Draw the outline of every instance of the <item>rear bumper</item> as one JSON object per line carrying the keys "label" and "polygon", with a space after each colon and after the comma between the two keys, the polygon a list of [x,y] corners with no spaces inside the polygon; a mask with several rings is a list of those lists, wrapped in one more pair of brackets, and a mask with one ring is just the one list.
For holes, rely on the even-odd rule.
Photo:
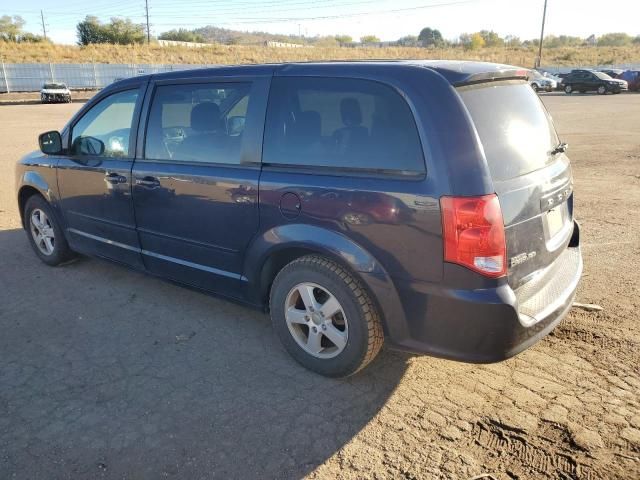
{"label": "rear bumper", "polygon": [[466,290],[456,290],[416,283],[404,284],[398,291],[405,307],[407,322],[406,335],[402,338],[389,338],[389,344],[393,348],[455,360],[474,363],[492,363],[514,356],[532,345],[548,334],[564,317],[572,305],[582,271],[582,258],[579,245],[579,226],[575,224],[573,237],[570,244],[555,262],[537,277],[515,291],[506,283],[494,288]]}

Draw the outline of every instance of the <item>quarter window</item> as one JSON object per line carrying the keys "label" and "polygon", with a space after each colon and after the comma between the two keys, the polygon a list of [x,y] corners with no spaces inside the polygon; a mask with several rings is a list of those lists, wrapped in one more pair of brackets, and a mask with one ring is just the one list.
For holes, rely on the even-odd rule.
{"label": "quarter window", "polygon": [[84,156],[93,156],[97,155],[109,157],[131,158],[130,143],[130,136],[135,108],[138,97],[138,90],[129,90],[112,94],[94,105],[73,127],[71,151],[73,155]]}
{"label": "quarter window", "polygon": [[415,173],[425,171],[421,145],[412,112],[402,97],[393,89],[377,82],[355,79],[303,77],[279,77],[272,81],[265,131],[263,158],[264,163],[322,167]]}
{"label": "quarter window", "polygon": [[241,162],[241,145],[249,101],[250,83],[228,83],[214,84],[197,84],[164,85],[156,88],[150,111],[145,142],[145,158],[159,160],[237,164]]}

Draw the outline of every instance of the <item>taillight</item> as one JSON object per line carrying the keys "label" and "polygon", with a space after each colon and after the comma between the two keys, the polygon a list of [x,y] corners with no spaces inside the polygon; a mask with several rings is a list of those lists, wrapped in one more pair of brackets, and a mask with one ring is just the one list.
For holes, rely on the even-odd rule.
{"label": "taillight", "polygon": [[495,194],[476,197],[441,197],[440,201],[442,213],[444,245],[444,257],[445,261],[462,265],[489,277],[499,277],[505,275],[507,271],[506,262],[506,244],[504,226],[499,200]]}

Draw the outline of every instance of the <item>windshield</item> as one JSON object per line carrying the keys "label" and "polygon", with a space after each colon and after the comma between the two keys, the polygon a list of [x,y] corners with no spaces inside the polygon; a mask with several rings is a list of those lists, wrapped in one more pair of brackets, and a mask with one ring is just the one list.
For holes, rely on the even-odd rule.
{"label": "windshield", "polygon": [[539,98],[527,84],[519,81],[505,81],[458,88],[458,90],[471,116],[480,137],[492,176],[496,180],[505,180],[529,173],[543,167],[553,158],[550,152],[559,142],[550,117]]}
{"label": "windshield", "polygon": [[602,72],[595,71],[597,72],[593,72],[597,77],[603,80],[610,80],[613,78],[608,75]]}
{"label": "windshield", "polygon": [[67,88],[65,84],[63,83],[46,83],[48,84],[44,84],[43,88],[46,89],[65,89]]}

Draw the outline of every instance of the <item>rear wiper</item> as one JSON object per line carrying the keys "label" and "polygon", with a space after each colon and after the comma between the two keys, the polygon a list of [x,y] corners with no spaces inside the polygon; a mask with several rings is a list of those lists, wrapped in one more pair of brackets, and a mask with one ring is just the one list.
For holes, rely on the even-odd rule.
{"label": "rear wiper", "polygon": [[551,150],[550,154],[553,155],[566,152],[568,148],[568,144],[564,142],[560,142],[555,148]]}

